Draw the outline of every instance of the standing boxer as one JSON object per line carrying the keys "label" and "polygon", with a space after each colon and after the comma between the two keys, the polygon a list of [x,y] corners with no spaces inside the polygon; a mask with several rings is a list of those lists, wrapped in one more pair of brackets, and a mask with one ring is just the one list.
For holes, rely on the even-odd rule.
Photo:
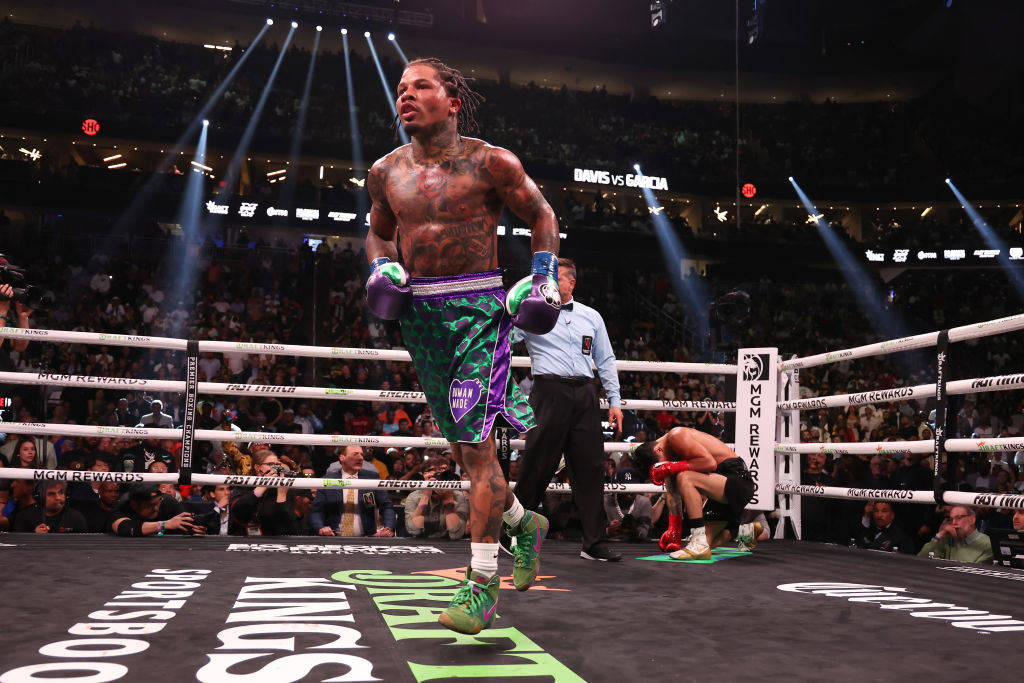
{"label": "standing boxer", "polygon": [[[492,430],[496,421],[524,433],[536,424],[528,402],[511,377],[509,333],[513,325],[542,335],[557,321],[560,303],[557,280],[558,230],[556,216],[513,153],[463,135],[477,128],[473,113],[482,98],[470,88],[462,74],[434,58],[410,61],[397,87],[398,121],[412,141],[376,161],[366,182],[372,201],[366,246],[371,272],[366,287],[368,308],[381,319],[401,320],[403,338],[440,431],[452,443],[455,460],[470,477],[471,561],[465,582],[438,620],[450,629],[473,634],[493,623],[499,584],[497,573],[498,537],[503,519],[518,542],[513,576],[516,590],[527,590],[537,574],[539,550],[549,524],[541,514],[526,512],[507,486],[498,462]],[[498,267],[497,223],[505,205],[528,223],[532,231],[533,273],[505,292]],[[399,233],[404,265],[397,262]]]}

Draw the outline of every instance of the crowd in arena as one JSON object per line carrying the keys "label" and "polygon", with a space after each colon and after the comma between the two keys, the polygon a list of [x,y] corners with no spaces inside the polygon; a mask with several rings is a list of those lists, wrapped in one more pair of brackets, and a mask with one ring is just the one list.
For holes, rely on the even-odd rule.
{"label": "crowd in arena", "polygon": [[[209,116],[216,134],[237,138],[248,122],[282,46],[277,44],[233,45],[230,53],[133,34],[119,34],[80,25],[63,31],[18,25],[5,18],[0,23],[0,62],[6,77],[0,83],[0,121],[14,127],[71,129],[80,125],[82,112],[107,123],[117,137],[143,136],[152,140],[175,140],[245,52],[247,61]],[[780,178],[793,174],[842,186],[861,187],[866,180],[881,185],[923,177],[941,179],[949,168],[962,169],[963,180],[1008,182],[1024,173],[1016,158],[998,152],[1020,142],[1020,130],[1006,121],[939,101],[838,104],[830,100],[823,103],[799,102],[743,105],[739,147],[742,166],[750,176]],[[599,87],[580,92],[556,83],[499,83],[482,79],[476,85],[487,100],[477,116],[488,140],[516,151],[528,163],[630,168],[637,159],[644,159],[650,173],[671,172],[685,179],[731,180],[736,168],[735,108],[730,102],[683,102],[610,93]],[[307,49],[291,46],[285,54],[253,143],[264,151],[287,152],[302,100],[302,90],[311,55]],[[307,111],[305,141],[316,141],[318,152],[347,159],[353,151],[345,82],[319,76],[313,80]],[[380,77],[371,58],[351,51],[353,88],[361,99],[377,92],[379,106],[358,106],[359,136],[366,158],[376,158],[392,148],[397,138],[380,89]],[[317,54],[316,74],[345,74],[345,61],[339,45]],[[991,132],[984,150],[954,144],[957,130],[982,125]],[[402,62],[388,49],[378,51],[387,82],[396,82]],[[53,87],[35,87],[42,77]]]}
{"label": "crowd in arena", "polygon": [[[249,249],[247,263],[225,261],[202,251],[197,299],[171,297],[173,278],[157,263],[132,263],[69,251],[29,265],[35,277],[44,277],[59,294],[53,310],[32,312],[31,326],[124,334],[364,348],[401,347],[400,328],[373,318],[365,308],[361,276],[364,253],[342,245],[313,252],[306,246]],[[196,470],[220,474],[262,474],[276,461],[289,476],[324,476],[332,465],[394,479],[459,476],[449,450],[333,447],[237,442],[234,432],[416,436],[441,436],[425,404],[242,396],[201,396],[196,427],[226,430],[224,442],[197,442]],[[754,301],[751,317],[740,334],[744,343],[777,344],[782,351],[802,355],[871,341],[870,322],[853,306],[845,311],[835,303],[851,298],[842,284],[764,282],[746,284]],[[135,391],[117,384],[102,388],[48,386],[14,387],[7,420],[106,426],[180,426],[185,419],[182,394]],[[408,363],[337,359],[314,360],[243,352],[204,355],[199,360],[199,380],[235,384],[419,391],[418,380]],[[615,272],[610,278],[592,268],[580,271],[580,297],[603,308],[618,359],[696,361],[699,353],[658,327],[657,314],[640,315],[615,293],[626,279],[654,304],[653,311],[675,310],[678,304],[666,273]],[[180,440],[109,437],[34,437],[11,433],[0,450],[5,466],[176,473],[180,462]],[[666,401],[665,409],[629,413],[622,434],[607,433],[608,439],[646,441],[681,425],[721,436],[728,425],[724,411],[673,411],[668,401],[726,401],[726,378],[718,376],[623,372],[621,378],[624,397]],[[128,347],[32,343],[23,351],[2,350],[7,366],[16,371],[123,378],[182,379],[184,354]],[[937,275],[912,273],[893,281],[894,302],[915,332],[998,317],[1007,312],[1009,294],[995,274],[964,273],[948,284],[972,295],[961,310],[950,309],[934,299]],[[804,414],[800,439],[820,443],[932,439],[928,400],[870,404],[846,410],[824,409]],[[927,383],[932,362],[924,351],[806,369],[801,375],[802,396],[875,390]],[[803,482],[931,490],[931,467],[916,456],[820,458],[806,457]],[[1024,402],[1016,392],[971,396],[959,405],[957,436],[1015,436],[1024,431]],[[944,488],[1011,493],[1024,491],[1024,461],[1009,451],[962,459]],[[229,512],[243,496],[251,496],[222,531],[245,534],[256,506],[249,489],[181,488],[166,482],[168,531],[187,529],[187,521],[174,522],[191,499]],[[811,540],[859,543],[864,505],[805,498],[804,535]],[[433,523],[411,519],[426,492],[413,491],[414,501],[397,491],[386,497],[389,511],[361,529],[367,534],[445,534],[436,500]],[[269,523],[268,533],[325,534],[318,492],[289,490],[280,502],[284,522]],[[1011,335],[986,340],[961,354],[961,376],[983,376],[1005,372],[1018,344]],[[80,485],[66,492],[69,506],[81,508],[92,521],[91,531],[111,531],[95,508],[105,490],[115,505],[118,486]],[[914,550],[922,548],[942,520],[922,506],[897,506],[896,520],[909,524]],[[555,537],[575,533],[570,497],[551,494]],[[642,481],[626,453],[609,459],[607,481]],[[314,317],[309,295],[315,268],[329,284]],[[659,538],[665,519],[642,520],[643,540]],[[1000,525],[1009,518],[1005,511],[985,511],[980,525]],[[17,513],[17,500],[22,484],[12,484],[5,510]],[[460,499],[458,530],[464,536],[469,511]],[[610,500],[610,516],[634,504]],[[616,538],[640,538],[618,531],[622,521],[610,519]],[[527,372],[516,376],[527,392],[533,381]],[[208,518],[210,534],[222,528]]]}

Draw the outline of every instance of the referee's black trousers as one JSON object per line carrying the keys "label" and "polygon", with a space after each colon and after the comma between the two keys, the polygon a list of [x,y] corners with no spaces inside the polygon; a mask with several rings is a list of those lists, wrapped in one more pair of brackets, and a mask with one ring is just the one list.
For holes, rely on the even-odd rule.
{"label": "referee's black trousers", "polygon": [[606,515],[603,504],[604,464],[606,458],[603,448],[597,385],[594,381],[569,383],[556,378],[536,377],[529,398],[538,426],[527,432],[525,453],[521,456],[517,482],[514,493],[526,509],[537,510],[563,453],[565,458],[574,501],[581,520],[583,548],[588,548],[602,541],[605,535]]}

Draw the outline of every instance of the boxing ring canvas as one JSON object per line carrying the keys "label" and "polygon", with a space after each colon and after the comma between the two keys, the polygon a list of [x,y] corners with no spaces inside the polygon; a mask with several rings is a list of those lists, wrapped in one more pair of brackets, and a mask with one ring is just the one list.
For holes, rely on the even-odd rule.
{"label": "boxing ring canvas", "polygon": [[[652,544],[623,544],[624,561],[614,564],[582,561],[575,543],[550,541],[544,546],[539,580],[529,592],[517,593],[504,581],[495,626],[473,637],[449,631],[435,621],[456,589],[468,548],[461,542],[425,544],[406,539],[375,540],[223,538],[9,535],[0,536],[0,548],[9,580],[0,614],[6,624],[0,683],[40,680],[109,681],[429,681],[453,678],[481,681],[710,681],[933,680],[1004,679],[1024,644],[1024,572],[792,541],[762,542],[753,553],[723,552],[711,563],[672,562]],[[511,571],[508,557],[500,564],[503,574]]]}

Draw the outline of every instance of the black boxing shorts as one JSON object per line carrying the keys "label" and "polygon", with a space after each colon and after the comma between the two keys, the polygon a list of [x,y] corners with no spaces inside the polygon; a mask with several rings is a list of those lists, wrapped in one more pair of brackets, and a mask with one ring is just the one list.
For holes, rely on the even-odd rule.
{"label": "black boxing shorts", "polygon": [[728,523],[727,527],[735,537],[743,511],[753,497],[755,490],[755,485],[752,477],[743,460],[737,456],[720,462],[714,473],[726,476],[725,493],[726,502],[721,502],[708,499],[705,504],[703,510],[705,522],[724,521]]}

